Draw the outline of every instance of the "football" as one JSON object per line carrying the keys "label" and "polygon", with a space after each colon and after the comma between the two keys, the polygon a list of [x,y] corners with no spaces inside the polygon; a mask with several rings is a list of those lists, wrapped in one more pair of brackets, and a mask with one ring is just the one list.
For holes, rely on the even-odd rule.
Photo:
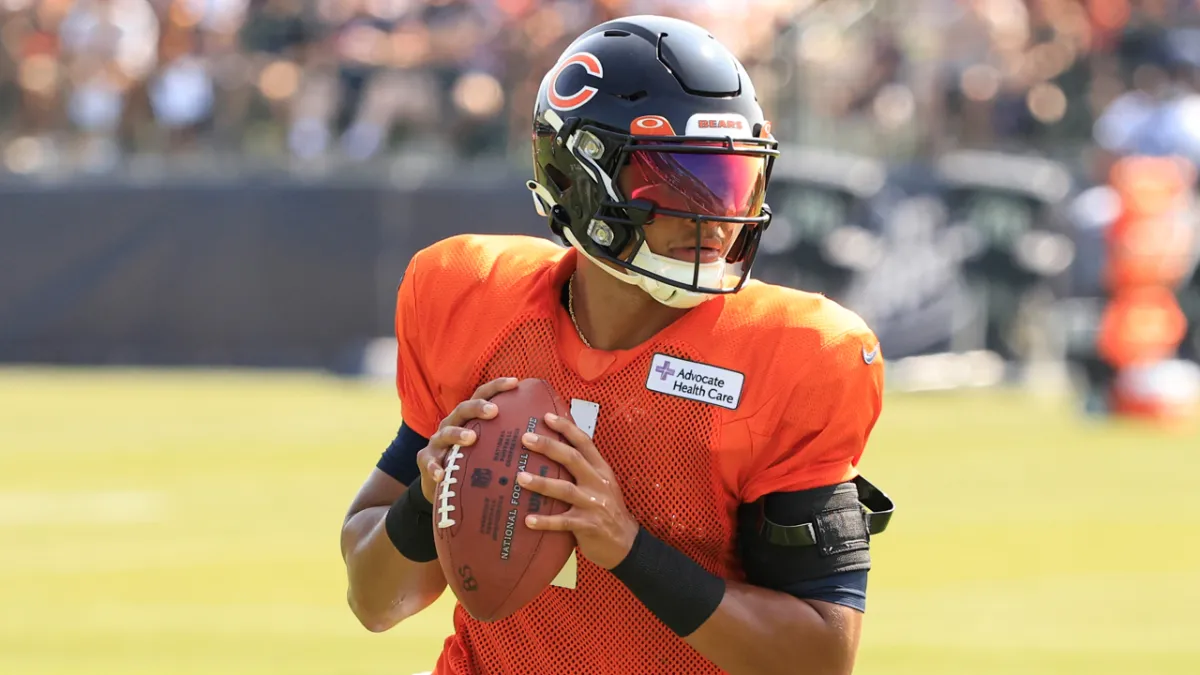
{"label": "football", "polygon": [[544,422],[546,412],[569,418],[569,408],[544,379],[523,379],[516,388],[492,397],[499,413],[491,420],[473,420],[465,426],[477,434],[476,442],[468,447],[454,447],[444,461],[445,474],[434,495],[434,527],[437,552],[448,583],[464,608],[479,621],[495,621],[508,617],[536,598],[553,580],[568,561],[576,543],[571,532],[546,532],[530,529],[524,524],[527,514],[554,515],[567,511],[568,505],[522,488],[515,479],[520,471],[574,482],[572,476],[560,464],[522,446],[521,438],[527,431],[560,439]]}

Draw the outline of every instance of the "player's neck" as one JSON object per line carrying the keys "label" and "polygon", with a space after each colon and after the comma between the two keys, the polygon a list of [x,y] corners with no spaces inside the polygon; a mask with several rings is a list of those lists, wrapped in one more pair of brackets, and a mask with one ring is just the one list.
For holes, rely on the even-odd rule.
{"label": "player's neck", "polygon": [[615,350],[630,349],[646,341],[681,317],[688,310],[669,307],[657,302],[637,286],[616,279],[593,263],[581,257],[575,275],[573,290],[574,313],[577,326],[592,348],[600,350]]}

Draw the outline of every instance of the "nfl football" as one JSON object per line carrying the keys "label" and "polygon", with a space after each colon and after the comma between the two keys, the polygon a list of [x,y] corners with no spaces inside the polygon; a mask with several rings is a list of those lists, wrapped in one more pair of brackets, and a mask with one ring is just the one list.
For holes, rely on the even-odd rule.
{"label": "nfl football", "polygon": [[553,515],[567,511],[568,505],[522,488],[515,479],[520,471],[574,482],[572,477],[562,465],[524,447],[520,440],[526,432],[562,439],[545,424],[544,417],[547,412],[569,418],[569,408],[544,379],[523,379],[516,388],[492,397],[499,413],[491,420],[473,420],[465,426],[476,432],[476,442],[469,447],[454,447],[444,460],[445,474],[434,495],[434,527],[437,552],[448,583],[464,608],[479,621],[495,621],[508,617],[537,597],[554,579],[568,561],[576,543],[571,532],[548,532],[529,529],[524,522],[528,514]]}

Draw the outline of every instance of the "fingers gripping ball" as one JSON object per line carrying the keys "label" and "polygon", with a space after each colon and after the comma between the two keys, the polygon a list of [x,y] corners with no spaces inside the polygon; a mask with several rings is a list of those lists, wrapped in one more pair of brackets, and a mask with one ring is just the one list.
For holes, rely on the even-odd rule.
{"label": "fingers gripping ball", "polygon": [[525,524],[527,514],[554,515],[567,511],[567,505],[520,487],[515,479],[520,471],[566,480],[574,480],[562,465],[521,446],[521,437],[528,432],[558,437],[543,421],[547,412],[568,418],[570,409],[543,379],[525,379],[514,389],[493,396],[499,414],[489,420],[474,420],[465,425],[476,433],[476,441],[468,447],[455,446],[445,459],[443,480],[438,485],[433,506],[435,539],[438,555],[448,583],[464,608],[479,621],[495,621],[508,617],[536,598],[565,566],[576,544],[572,533],[530,530]]}

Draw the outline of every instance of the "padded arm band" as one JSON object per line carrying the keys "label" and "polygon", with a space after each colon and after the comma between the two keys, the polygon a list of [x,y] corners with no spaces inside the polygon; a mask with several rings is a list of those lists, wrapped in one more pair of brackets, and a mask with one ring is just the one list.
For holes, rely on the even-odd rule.
{"label": "padded arm band", "polygon": [[[764,498],[762,516],[757,524],[759,535],[772,543],[783,546],[812,546],[818,543],[816,526],[814,522],[800,520],[798,523],[792,513],[783,514],[776,523],[766,512],[768,498]],[[864,514],[868,535],[875,535],[885,531],[894,512],[894,504],[888,496],[860,475],[852,481],[859,501],[869,511]],[[800,495],[805,493],[784,493],[767,496],[786,511],[795,510],[796,497],[787,498],[792,502],[784,505],[784,495]]]}
{"label": "padded arm band", "polygon": [[[748,582],[778,590],[796,588],[798,584],[842,573],[870,570],[870,536],[885,529],[894,507],[889,498],[863,478],[842,484],[802,491],[770,494],[752,504],[743,505],[739,510],[739,546]],[[866,506],[870,506],[874,513],[868,513]]]}
{"label": "padded arm band", "polygon": [[412,484],[390,508],[385,517],[385,528],[388,536],[396,549],[407,559],[421,563],[434,561],[438,558],[433,531],[432,505],[423,495],[419,479]]}
{"label": "padded arm band", "polygon": [[680,637],[686,637],[696,630],[712,615],[723,600],[726,588],[725,580],[707,571],[684,553],[657,538],[643,527],[639,532],[627,557],[611,570],[655,616]]}

